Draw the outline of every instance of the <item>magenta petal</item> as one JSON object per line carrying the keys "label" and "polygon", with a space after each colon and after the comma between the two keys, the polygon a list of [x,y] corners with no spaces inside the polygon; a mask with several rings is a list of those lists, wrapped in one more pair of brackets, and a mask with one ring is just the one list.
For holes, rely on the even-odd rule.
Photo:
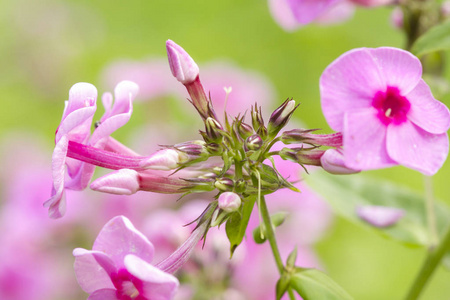
{"label": "magenta petal", "polygon": [[139,189],[139,175],[136,171],[129,169],[121,169],[101,177],[96,180],[90,185],[91,189],[102,192],[121,195],[130,195],[136,193]]}
{"label": "magenta petal", "polygon": [[362,48],[358,48],[347,52],[339,57],[325,69],[320,79],[321,104],[324,115],[331,128],[336,131],[342,131],[343,127],[343,123],[344,113],[354,111],[363,108],[367,108],[371,107],[373,98],[377,92],[386,90],[386,84],[377,64],[370,53],[370,49]]}
{"label": "magenta petal", "polygon": [[69,135],[71,140],[76,141],[82,143],[86,141],[90,134],[91,123],[96,110],[96,105],[91,107],[87,107],[81,108],[75,111],[70,114],[63,120],[58,128],[55,139],[56,143],[64,135]]}
{"label": "magenta petal", "polygon": [[117,290],[113,289],[100,289],[102,290],[97,290],[89,296],[87,300],[120,300],[120,299],[117,295]]}
{"label": "magenta petal", "polygon": [[344,139],[344,145],[343,149],[344,153],[345,163],[347,167],[354,169],[366,170],[382,168],[396,165],[396,162],[389,157],[386,148],[386,127],[378,118],[374,109],[366,109],[355,112],[345,114],[343,135]]}
{"label": "magenta petal", "polygon": [[52,197],[44,203],[44,207],[49,207],[49,218],[58,218],[63,216],[65,212],[66,206],[64,195],[65,164],[68,146],[68,140],[67,136],[63,136],[60,140],[56,145],[52,157],[52,172],[53,182],[52,193]]}
{"label": "magenta petal", "polygon": [[116,271],[116,267],[114,263],[105,253],[98,251],[92,251],[79,248],[73,250],[75,258],[74,268],[77,280],[82,289],[88,293],[91,293],[96,290],[114,288],[114,286],[111,280],[110,275]]}
{"label": "magenta petal", "polygon": [[124,257],[128,254],[133,254],[148,262],[152,260],[154,252],[154,247],[145,236],[134,227],[130,220],[123,216],[117,216],[110,220],[102,229],[96,239],[93,248],[93,250],[104,252],[114,261],[118,268],[124,267],[123,266]]}
{"label": "magenta petal", "polygon": [[124,263],[127,270],[134,276],[143,281],[143,296],[149,299],[172,299],[175,295],[175,293],[179,285],[177,278],[172,275],[167,273],[148,263],[134,255],[127,255],[125,258]]}
{"label": "magenta petal", "polygon": [[431,134],[425,131],[408,121],[398,125],[389,125],[387,132],[387,149],[390,157],[397,162],[407,167],[417,170],[426,175],[434,175],[444,163],[447,157],[449,148],[449,141],[446,133],[440,134]]}
{"label": "magenta petal", "polygon": [[403,216],[405,212],[401,209],[389,207],[379,206],[359,206],[357,209],[357,215],[362,219],[372,225],[378,227],[386,227],[391,226],[398,222]]}
{"label": "magenta petal", "polygon": [[378,67],[385,79],[387,86],[395,87],[399,89],[401,95],[405,95],[411,91],[417,84],[421,78],[422,72],[422,68],[420,60],[409,52],[401,49],[389,47],[382,47],[374,49],[370,49],[370,53],[379,67]]}
{"label": "magenta petal", "polygon": [[445,105],[434,98],[428,85],[422,80],[420,80],[416,87],[405,97],[410,101],[411,105],[410,111],[408,113],[407,118],[415,124],[424,130],[431,133],[439,134],[447,132],[450,126],[450,114],[449,110]]}

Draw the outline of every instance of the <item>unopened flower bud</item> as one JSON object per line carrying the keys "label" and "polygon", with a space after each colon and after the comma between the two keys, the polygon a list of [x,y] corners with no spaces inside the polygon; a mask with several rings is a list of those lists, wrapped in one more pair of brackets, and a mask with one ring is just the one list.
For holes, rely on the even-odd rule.
{"label": "unopened flower bud", "polygon": [[238,131],[241,137],[245,139],[246,138],[250,136],[254,133],[253,129],[250,125],[243,122],[240,122],[238,126]]}
{"label": "unopened flower bud", "polygon": [[91,183],[90,188],[96,191],[114,194],[123,195],[130,195],[135,193],[140,189],[139,181],[139,177],[138,173],[134,170],[128,169],[120,169],[122,170],[115,171],[111,173],[101,177]]}
{"label": "unopened flower bud", "polygon": [[229,191],[233,190],[234,186],[234,182],[232,179],[225,177],[224,177],[216,179],[214,184],[217,189],[221,191]]}
{"label": "unopened flower bud", "polygon": [[198,77],[199,73],[199,69],[196,63],[184,49],[169,39],[166,43],[166,46],[170,68],[173,75],[180,83],[187,84],[194,81]]}
{"label": "unopened flower bud", "polygon": [[259,135],[255,134],[247,138],[245,142],[245,149],[248,150],[254,151],[258,150],[262,147],[263,141]]}
{"label": "unopened flower bud", "polygon": [[288,99],[279,107],[273,112],[269,120],[268,127],[268,134],[271,136],[276,136],[276,135],[287,123],[295,110],[298,106],[298,104],[296,107],[295,101],[291,99],[291,100]]}
{"label": "unopened flower bud", "polygon": [[220,123],[216,120],[210,117],[209,117],[205,120],[206,134],[208,138],[211,142],[216,142],[221,141],[223,137],[221,132],[223,129]]}
{"label": "unopened flower bud", "polygon": [[185,162],[184,160],[183,163],[187,163],[195,161],[197,162],[200,161],[205,160],[209,158],[210,154],[207,148],[207,144],[204,141],[200,140],[193,140],[195,141],[190,141],[174,145],[169,149],[174,149],[186,156]]}
{"label": "unopened flower bud", "polygon": [[343,141],[342,133],[338,132],[339,133],[327,134],[316,134],[310,133],[317,129],[296,129],[292,130],[283,132],[281,136],[281,140],[284,144],[301,143],[305,143],[317,146],[342,147]]}
{"label": "unopened flower bud", "polygon": [[241,198],[236,193],[232,192],[224,192],[219,196],[218,200],[218,204],[219,208],[220,208],[226,212],[232,212],[236,211],[240,208],[241,204]]}
{"label": "unopened flower bud", "polygon": [[264,127],[264,121],[262,117],[261,110],[260,108],[259,110],[257,106],[256,103],[254,107],[252,107],[251,115],[252,117],[252,125],[253,127],[257,132],[260,127]]}
{"label": "unopened flower bud", "polygon": [[334,174],[352,174],[360,172],[360,170],[357,170],[351,169],[345,166],[344,159],[343,155],[338,150],[334,149],[327,149],[320,159],[321,163],[323,169],[329,173]]}
{"label": "unopened flower bud", "polygon": [[158,151],[145,160],[143,160],[140,164],[141,167],[150,169],[159,170],[172,170],[178,168],[183,163],[188,161],[188,156],[182,152],[172,149],[164,149]]}
{"label": "unopened flower bud", "polygon": [[287,160],[293,161],[302,165],[308,165],[321,166],[320,158],[324,154],[325,150],[322,150],[314,148],[284,148],[279,151],[279,155],[282,159]]}

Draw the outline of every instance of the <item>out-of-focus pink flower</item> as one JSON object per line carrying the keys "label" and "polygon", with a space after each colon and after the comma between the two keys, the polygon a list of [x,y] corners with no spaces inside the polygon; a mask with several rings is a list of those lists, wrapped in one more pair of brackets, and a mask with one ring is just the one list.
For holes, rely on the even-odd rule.
{"label": "out-of-focus pink flower", "polygon": [[357,207],[356,212],[358,216],[363,220],[372,225],[378,227],[386,227],[394,225],[396,223],[404,216],[405,212],[404,210],[397,208],[382,206],[371,206],[361,206]]}
{"label": "out-of-focus pink flower", "polygon": [[427,84],[421,79],[422,69],[420,61],[409,52],[395,48],[384,47],[375,49],[361,48],[352,50],[342,55],[326,68],[320,79],[321,101],[324,115],[332,129],[343,132],[343,149],[345,164],[348,168],[365,170],[381,168],[401,164],[429,175],[436,173],[447,158],[449,142],[446,131],[450,128],[450,114],[448,108],[434,98]]}
{"label": "out-of-focus pink flower", "polygon": [[349,0],[352,2],[359,5],[369,7],[383,6],[385,5],[394,4],[394,3],[399,0]]}
{"label": "out-of-focus pink flower", "polygon": [[350,18],[354,12],[354,7],[350,2],[341,0],[268,0],[269,8],[273,18],[282,28],[288,31],[292,31],[312,22],[322,24],[329,24],[342,22]]}
{"label": "out-of-focus pink flower", "polygon": [[391,21],[392,26],[397,29],[399,29],[403,28],[403,21],[404,23],[403,16],[403,12],[401,8],[399,7],[395,7],[392,11],[390,19]]}
{"label": "out-of-focus pink flower", "polygon": [[127,299],[172,299],[179,284],[176,278],[150,264],[153,257],[154,247],[143,234],[136,230],[129,220],[123,216],[119,216],[112,219],[105,225],[99,234],[93,246],[93,250],[87,250],[78,248],[73,251],[75,258],[74,266],[77,279],[83,290],[90,294],[89,299],[116,299],[120,300]]}

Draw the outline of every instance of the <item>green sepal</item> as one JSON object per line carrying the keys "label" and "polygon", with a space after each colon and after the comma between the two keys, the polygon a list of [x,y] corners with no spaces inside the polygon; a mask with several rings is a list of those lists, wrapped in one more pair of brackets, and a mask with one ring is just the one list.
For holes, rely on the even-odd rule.
{"label": "green sepal", "polygon": [[277,282],[276,285],[276,299],[279,300],[280,300],[287,291],[290,285],[290,274],[289,274],[285,272]]}
{"label": "green sepal", "polygon": [[295,267],[295,262],[296,262],[298,250],[296,245],[295,247],[291,253],[289,255],[286,262],[286,267],[287,269],[291,269]]}
{"label": "green sepal", "polygon": [[353,299],[344,289],[324,273],[316,269],[296,268],[295,272],[291,275],[289,285],[293,289],[305,300],[315,300],[319,299],[334,300],[348,300]]}
{"label": "green sepal", "polygon": [[252,196],[245,199],[244,200],[243,204],[240,212],[235,212],[231,214],[227,221],[225,228],[227,236],[230,242],[230,258],[232,257],[235,250],[240,244],[242,241],[246,231],[250,217],[252,211],[256,200],[256,196]]}

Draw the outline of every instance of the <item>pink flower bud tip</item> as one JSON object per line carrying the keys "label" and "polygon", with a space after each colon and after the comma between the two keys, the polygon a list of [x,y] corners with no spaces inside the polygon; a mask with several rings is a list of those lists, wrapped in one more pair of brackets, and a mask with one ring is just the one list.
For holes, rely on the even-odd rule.
{"label": "pink flower bud tip", "polygon": [[194,81],[198,77],[199,73],[199,68],[195,62],[184,49],[172,41],[167,39],[166,46],[170,68],[173,75],[180,82],[184,84],[188,84]]}
{"label": "pink flower bud tip", "polygon": [[218,203],[219,208],[227,212],[233,212],[238,210],[241,205],[241,198],[236,193],[232,192],[224,192],[219,196]]}
{"label": "pink flower bud tip", "polygon": [[141,167],[156,170],[172,170],[180,167],[180,163],[182,163],[188,160],[188,156],[180,152],[173,149],[165,149],[156,152],[147,159],[140,163]]}
{"label": "pink flower bud tip", "polygon": [[329,149],[325,151],[325,152],[321,157],[320,159],[321,163],[323,169],[329,173],[334,174],[352,174],[360,172],[360,170],[353,169],[346,167],[344,160],[343,154],[337,150],[335,149]]}
{"label": "pink flower bud tip", "polygon": [[94,181],[90,186],[92,190],[108,193],[122,195],[130,195],[135,193],[140,189],[139,180],[139,176],[137,172],[133,170],[129,169],[122,169],[101,177]]}

